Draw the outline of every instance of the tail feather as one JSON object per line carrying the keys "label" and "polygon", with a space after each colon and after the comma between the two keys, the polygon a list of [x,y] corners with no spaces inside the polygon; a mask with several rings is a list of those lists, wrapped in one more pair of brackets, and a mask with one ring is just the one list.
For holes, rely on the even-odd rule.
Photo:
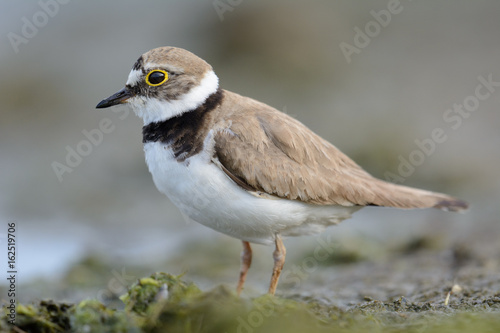
{"label": "tail feather", "polygon": [[416,208],[436,208],[447,211],[460,212],[468,209],[468,203],[445,194],[428,191],[390,183],[379,180],[376,184],[378,195],[373,199],[372,205],[407,209]]}
{"label": "tail feather", "polygon": [[451,200],[449,199],[442,200],[435,205],[434,208],[436,208],[447,211],[460,212],[466,211],[468,208],[468,203],[459,199],[451,198]]}

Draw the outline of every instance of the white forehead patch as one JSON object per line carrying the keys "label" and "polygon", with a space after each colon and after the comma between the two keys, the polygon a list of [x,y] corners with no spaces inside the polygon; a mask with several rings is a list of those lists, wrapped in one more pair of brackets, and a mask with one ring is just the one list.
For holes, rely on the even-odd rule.
{"label": "white forehead patch", "polygon": [[142,71],[133,69],[130,73],[127,80],[126,85],[135,86],[139,81],[142,75]]}

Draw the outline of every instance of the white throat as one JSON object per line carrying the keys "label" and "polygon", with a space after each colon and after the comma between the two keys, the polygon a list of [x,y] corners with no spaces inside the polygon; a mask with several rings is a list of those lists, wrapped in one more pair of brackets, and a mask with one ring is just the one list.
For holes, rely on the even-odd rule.
{"label": "white throat", "polygon": [[145,125],[155,122],[164,121],[173,117],[179,116],[185,112],[195,109],[205,102],[205,101],[209,96],[217,91],[218,87],[218,78],[214,72],[210,70],[204,76],[199,85],[193,88],[187,93],[181,96],[178,99],[169,101],[163,101],[153,98],[148,98],[136,96],[128,100],[128,104],[132,107],[137,116],[141,117]]}

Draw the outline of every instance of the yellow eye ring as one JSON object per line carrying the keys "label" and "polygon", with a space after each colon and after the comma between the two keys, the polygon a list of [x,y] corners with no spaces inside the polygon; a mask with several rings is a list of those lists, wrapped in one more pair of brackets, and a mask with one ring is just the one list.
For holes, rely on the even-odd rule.
{"label": "yellow eye ring", "polygon": [[167,72],[163,70],[156,69],[151,71],[147,74],[145,79],[146,83],[150,86],[158,86],[164,83],[168,80],[168,74]]}

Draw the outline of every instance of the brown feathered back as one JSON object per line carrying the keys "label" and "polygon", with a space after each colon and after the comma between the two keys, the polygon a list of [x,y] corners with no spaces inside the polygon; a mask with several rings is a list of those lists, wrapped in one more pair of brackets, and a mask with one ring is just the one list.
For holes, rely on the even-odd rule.
{"label": "brown feathered back", "polygon": [[320,205],[364,206],[369,205],[403,208],[424,208],[433,207],[453,211],[459,211],[467,208],[467,203],[443,194],[393,184],[374,178],[338,149],[314,133],[298,121],[279,111],[255,100],[224,91],[223,107],[220,116],[222,120],[216,127],[220,128],[215,135],[215,154],[223,169],[229,176],[243,187],[249,190],[259,191],[282,198]]}

